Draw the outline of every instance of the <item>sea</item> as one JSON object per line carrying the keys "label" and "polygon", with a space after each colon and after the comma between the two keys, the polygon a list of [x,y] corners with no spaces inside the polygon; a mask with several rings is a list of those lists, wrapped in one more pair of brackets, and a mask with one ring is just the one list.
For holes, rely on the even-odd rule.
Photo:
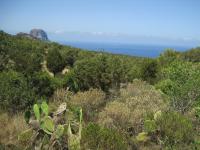
{"label": "sea", "polygon": [[112,43],[106,43],[88,42],[60,42],[65,45],[69,45],[78,48],[80,48],[88,50],[99,51],[103,51],[115,54],[121,54],[133,56],[146,57],[154,58],[159,56],[163,51],[170,48],[171,49],[173,49],[177,51],[185,51],[190,49],[193,47],[185,46],[181,46],[165,45],[161,45],[143,44],[130,44]]}

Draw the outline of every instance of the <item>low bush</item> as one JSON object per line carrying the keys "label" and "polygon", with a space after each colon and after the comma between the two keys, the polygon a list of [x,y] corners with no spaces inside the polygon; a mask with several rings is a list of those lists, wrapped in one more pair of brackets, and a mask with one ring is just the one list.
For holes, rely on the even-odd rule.
{"label": "low bush", "polygon": [[95,149],[104,150],[127,150],[128,147],[127,142],[123,137],[123,135],[118,133],[116,130],[100,127],[99,125],[91,123],[89,123],[86,128],[83,129],[82,134],[82,139],[81,141],[82,145],[82,149],[86,149],[97,150]]}
{"label": "low bush", "polygon": [[157,125],[161,135],[162,141],[164,141],[165,145],[170,146],[171,148],[175,145],[182,144],[184,143],[189,145],[194,139],[193,125],[192,125],[191,121],[184,116],[176,112],[168,112],[166,113],[162,113],[162,114],[156,122]]}

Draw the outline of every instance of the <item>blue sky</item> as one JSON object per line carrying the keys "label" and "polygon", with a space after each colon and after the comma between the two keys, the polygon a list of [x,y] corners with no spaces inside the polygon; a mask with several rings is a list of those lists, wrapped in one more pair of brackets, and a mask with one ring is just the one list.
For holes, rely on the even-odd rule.
{"label": "blue sky", "polygon": [[10,33],[16,33],[21,31],[28,32],[33,28],[41,28],[48,32],[49,36],[54,40],[83,41],[97,41],[101,42],[106,41],[116,42],[143,43],[173,44],[197,46],[200,45],[200,0],[123,0],[0,0],[0,29]]}

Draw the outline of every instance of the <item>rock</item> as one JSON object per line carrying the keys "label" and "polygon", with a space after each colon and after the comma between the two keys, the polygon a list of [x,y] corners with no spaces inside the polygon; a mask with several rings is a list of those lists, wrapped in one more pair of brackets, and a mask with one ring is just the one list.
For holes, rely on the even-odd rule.
{"label": "rock", "polygon": [[63,75],[69,72],[69,70],[66,66],[62,71],[62,73]]}
{"label": "rock", "polygon": [[45,41],[48,41],[48,37],[45,31],[41,29],[32,29],[30,32],[30,34],[22,32],[21,32],[17,34],[16,35],[16,36],[23,37],[27,37],[33,39],[37,39]]}
{"label": "rock", "polygon": [[67,104],[66,103],[62,103],[58,108],[56,112],[55,111],[54,116],[56,116],[62,114],[66,109]]}
{"label": "rock", "polygon": [[32,36],[34,38],[42,40],[47,41],[48,39],[47,35],[45,31],[41,29],[32,29],[30,32],[30,36]]}

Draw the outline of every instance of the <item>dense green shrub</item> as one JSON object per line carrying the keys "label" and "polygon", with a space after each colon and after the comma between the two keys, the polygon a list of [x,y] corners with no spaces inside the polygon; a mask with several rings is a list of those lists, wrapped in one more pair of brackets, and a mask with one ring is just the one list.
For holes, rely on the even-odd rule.
{"label": "dense green shrub", "polygon": [[[132,66],[131,62],[127,62],[125,58],[121,58],[117,56],[111,56],[104,54],[100,53],[95,56],[87,58],[76,61],[75,65],[74,66],[74,75],[77,80],[78,86],[79,86],[81,90],[87,90],[92,87],[93,88],[99,88],[104,91],[107,92],[112,88],[118,88],[120,87],[120,83],[125,83],[134,78],[138,75],[134,74],[140,72],[138,68],[134,66]],[[131,73],[130,68],[133,69]]]}
{"label": "dense green shrub", "polygon": [[61,54],[64,61],[67,66],[73,67],[74,64],[77,59],[79,51],[78,49],[67,46],[65,48],[61,49]]}
{"label": "dense green shrub", "polygon": [[177,88],[177,84],[169,79],[165,79],[167,80],[162,80],[155,85],[156,88],[161,90],[163,92],[168,95],[170,95],[170,92],[172,92]]}
{"label": "dense green shrub", "polygon": [[12,52],[11,58],[15,63],[15,69],[20,72],[22,72],[26,74],[32,74],[34,72],[40,71],[41,69],[41,64],[43,60],[43,55],[41,53],[37,52],[30,52],[17,50],[17,51]]}
{"label": "dense green shrub", "polygon": [[167,65],[168,65],[175,60],[179,59],[180,55],[180,53],[172,49],[166,49],[163,53],[162,52],[158,58],[159,65],[161,68]]}
{"label": "dense green shrub", "polygon": [[65,65],[65,63],[61,54],[59,50],[57,49],[51,49],[48,51],[47,58],[47,66],[51,72],[53,72],[55,74],[62,71],[64,69]]}
{"label": "dense green shrub", "polygon": [[87,90],[90,88],[100,88],[104,91],[108,91],[109,88],[111,84],[111,78],[109,74],[108,69],[107,56],[103,55],[104,54],[100,54],[97,56],[92,58],[84,59],[75,63],[74,69],[74,73],[76,78],[78,82],[78,86],[79,86],[81,90]]}
{"label": "dense green shrub", "polygon": [[169,112],[165,113],[162,113],[162,115],[156,122],[161,134],[161,137],[165,144],[170,146],[177,145],[181,143],[189,144],[194,140],[194,136],[193,127],[191,121],[184,116],[178,113],[174,112]]}
{"label": "dense green shrub", "polygon": [[127,141],[124,139],[122,134],[120,134],[115,130],[110,129],[101,127],[100,126],[96,124],[91,123],[89,124],[88,124],[86,128],[83,129],[82,133],[82,137],[81,141],[83,149],[87,149],[96,150],[96,149],[103,150],[127,150]]}
{"label": "dense green shrub", "polygon": [[8,53],[3,44],[0,44],[0,71],[2,71],[11,67],[9,64],[9,57]]}
{"label": "dense green shrub", "polygon": [[13,71],[9,71],[7,72],[1,72],[0,75],[0,105],[1,109],[11,112],[15,112],[24,110],[25,109],[33,104],[36,97],[34,93],[29,87],[27,82],[24,76],[20,73]]}
{"label": "dense green shrub", "polygon": [[129,68],[127,67],[129,67],[127,63],[122,59],[118,57],[112,56],[114,57],[109,58],[107,64],[108,62],[108,72],[110,76],[111,80],[111,84],[113,88],[114,87],[119,88],[120,87],[120,83],[124,83],[128,81],[128,75],[131,75],[129,74],[128,74]]}
{"label": "dense green shrub", "polygon": [[67,86],[69,90],[75,92],[76,92],[80,89],[79,88],[78,82],[73,70],[71,70],[65,75],[64,80],[64,85],[66,88]]}
{"label": "dense green shrub", "polygon": [[199,90],[200,82],[200,72],[199,70],[200,66],[197,64],[195,65],[189,62],[175,61],[166,67],[161,70],[161,81],[157,83],[156,87],[160,89],[171,98],[171,106],[176,110],[183,112],[185,112],[191,109],[192,105],[197,101],[200,96],[200,88]]}
{"label": "dense green shrub", "polygon": [[2,32],[0,35],[0,51],[5,54],[0,54],[6,56],[0,62],[3,61],[6,63],[6,61],[13,64],[9,67],[9,69],[13,68],[17,71],[19,72],[23,72],[25,74],[31,74],[31,73],[39,71],[41,68],[41,62],[43,61],[44,51],[43,51],[46,44],[45,42],[42,42],[38,40],[33,40],[26,38],[21,38],[13,36],[7,34]]}
{"label": "dense green shrub", "polygon": [[149,60],[144,61],[144,63],[141,70],[142,70],[141,73],[141,75],[142,79],[150,83],[154,83],[155,81],[156,75],[158,71],[158,65],[157,61],[152,59],[147,59]]}
{"label": "dense green shrub", "polygon": [[200,62],[200,47],[196,47],[198,48],[194,48],[192,49],[182,53],[181,56],[183,60],[185,60],[193,62]]}
{"label": "dense green shrub", "polygon": [[37,72],[34,74],[29,79],[29,83],[35,92],[35,93],[41,97],[45,96],[46,97],[50,97],[53,93],[57,86],[56,83],[56,78],[51,77],[47,72],[45,72],[39,71],[41,72]]}

